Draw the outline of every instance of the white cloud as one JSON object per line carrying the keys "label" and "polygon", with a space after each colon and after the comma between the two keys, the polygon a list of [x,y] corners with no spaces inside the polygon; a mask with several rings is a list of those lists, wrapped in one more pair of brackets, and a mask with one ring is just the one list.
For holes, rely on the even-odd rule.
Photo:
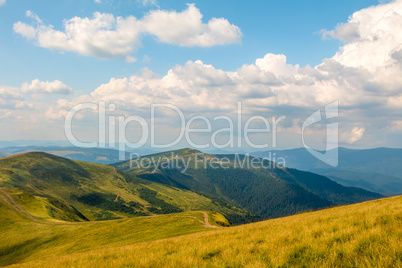
{"label": "white cloud", "polygon": [[347,42],[333,58],[345,66],[356,67],[362,67],[372,71],[380,66],[385,66],[392,63],[390,56],[391,51],[395,49],[396,45],[402,43],[402,1],[398,0],[390,3],[371,7],[356,12],[349,18],[348,22],[340,25],[333,31],[330,32],[330,35],[341,40]]}
{"label": "white cloud", "polygon": [[2,86],[1,88],[0,86],[0,99],[13,100],[22,100],[25,98],[19,93],[17,88],[7,87]]}
{"label": "white cloud", "polygon": [[94,0],[96,4],[97,3],[100,4],[101,2],[101,0]]}
{"label": "white cloud", "polygon": [[220,18],[213,18],[206,24],[202,23],[202,18],[203,16],[198,8],[196,8],[194,4],[188,4],[188,8],[181,12],[158,10],[152,11],[143,18],[142,21],[145,31],[156,36],[159,41],[171,44],[177,44],[183,46],[197,46],[206,47],[241,42],[241,30],[236,26],[229,23],[226,19]]}
{"label": "white cloud", "polygon": [[36,13],[33,12],[29,10],[27,11],[26,12],[26,16],[32,19],[39,25],[43,23],[43,22]]}
{"label": "white cloud", "polygon": [[19,21],[12,26],[15,32],[34,42],[40,47],[64,51],[73,51],[83,55],[105,59],[119,57],[129,62],[135,61],[131,54],[141,45],[140,38],[142,34],[150,34],[156,36],[159,41],[184,46],[195,46],[206,47],[241,42],[241,32],[238,27],[229,23],[225,18],[213,18],[206,24],[202,23],[202,14],[192,3],[187,9],[181,12],[157,10],[152,11],[139,20],[133,16],[124,17],[115,17],[111,14],[95,12],[92,18],[75,17],[64,21],[64,31],[55,30],[52,25],[45,25],[35,13],[27,10],[27,14],[34,22],[33,26]]}
{"label": "white cloud", "polygon": [[[14,24],[14,31],[29,39],[34,37],[38,46],[46,48],[67,51],[74,51],[87,56],[94,56],[99,58],[126,57],[140,44],[139,37],[139,32],[138,21],[132,15],[126,18],[118,17],[116,18],[112,15],[95,12],[93,18],[85,18],[75,17],[64,22],[65,32],[54,30],[52,26],[47,26],[43,24],[33,27],[24,23],[18,22]],[[35,31],[35,36],[33,33],[32,27]]]}
{"label": "white cloud", "polygon": [[363,136],[365,132],[365,128],[363,127],[355,127],[351,130],[346,132],[341,133],[340,138],[341,142],[345,142],[349,144],[353,144],[360,140]]}
{"label": "white cloud", "polygon": [[4,86],[0,86],[0,109],[3,113],[11,115],[11,111],[13,111],[17,109],[29,109],[33,107],[33,105],[27,101],[26,100],[24,96],[19,92],[19,88],[10,87]]}
{"label": "white cloud", "polygon": [[26,24],[21,22],[18,22],[13,25],[13,29],[16,33],[20,34],[26,38],[30,40],[35,38],[38,31],[37,30],[37,29],[32,26]]}
{"label": "white cloud", "polygon": [[47,81],[40,81],[39,79],[35,79],[30,83],[26,83],[22,84],[21,88],[22,92],[29,93],[53,94],[72,94],[73,90],[62,82],[58,80],[55,80],[51,82]]}
{"label": "white cloud", "polygon": [[6,0],[0,0],[0,6],[4,5],[6,2]]}
{"label": "white cloud", "polygon": [[[7,129],[7,132],[2,132],[2,138],[12,139],[16,139],[17,137],[26,138],[26,133],[29,133],[30,137],[42,138],[44,134],[51,140],[55,133],[62,134],[62,130],[58,129],[59,125],[53,126],[49,124],[48,120],[52,117],[52,112],[54,118],[64,113],[64,108],[60,111],[56,109],[52,110],[55,106],[49,105],[49,99],[42,94],[68,94],[72,93],[72,89],[57,80],[50,82],[43,82],[36,79],[29,83],[25,83],[18,87],[0,86],[0,117],[3,129]],[[60,99],[57,106],[63,103]],[[44,128],[48,131],[43,132]],[[40,130],[42,128],[42,134]]]}

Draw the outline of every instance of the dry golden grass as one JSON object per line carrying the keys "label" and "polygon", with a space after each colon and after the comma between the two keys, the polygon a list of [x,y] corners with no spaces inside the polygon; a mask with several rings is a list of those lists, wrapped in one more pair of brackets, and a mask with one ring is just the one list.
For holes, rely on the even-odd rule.
{"label": "dry golden grass", "polygon": [[246,225],[149,242],[140,243],[128,246],[97,250],[89,252],[39,260],[20,265],[22,267],[204,267],[402,267],[402,196],[384,199],[308,213]]}

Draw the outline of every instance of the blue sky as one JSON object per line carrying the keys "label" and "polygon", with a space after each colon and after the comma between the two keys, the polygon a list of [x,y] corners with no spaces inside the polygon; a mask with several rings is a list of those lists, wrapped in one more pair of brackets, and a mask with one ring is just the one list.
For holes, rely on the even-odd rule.
{"label": "blue sky", "polygon": [[[286,116],[278,130],[279,148],[293,148],[302,146],[303,124],[309,115],[333,102],[339,103],[339,145],[356,148],[387,146],[401,148],[402,116],[398,109],[402,106],[402,18],[402,1],[287,1],[201,1],[197,2],[150,0],[127,1],[113,0],[90,0],[38,1],[0,0],[0,122],[2,129],[0,140],[25,139],[50,140],[62,140],[66,138],[64,128],[66,116],[72,107],[87,102],[113,104],[118,108],[109,115],[141,115],[150,123],[149,108],[152,103],[168,103],[180,107],[187,119],[197,114],[212,118],[223,114],[235,119],[238,102],[242,102],[247,117],[258,116],[266,118]],[[95,113],[83,113],[73,120],[75,134],[86,140],[97,140],[97,125]],[[163,140],[181,129],[176,120],[167,111],[158,118]],[[326,124],[311,126],[304,134],[308,140],[319,147],[325,146]],[[267,137],[255,133],[254,139],[262,144]],[[134,137],[139,131],[139,126],[134,124],[129,129]],[[204,140],[212,135],[199,134],[197,140]],[[263,126],[264,120],[254,122],[257,127]],[[211,129],[219,129],[220,125],[216,123]]]}

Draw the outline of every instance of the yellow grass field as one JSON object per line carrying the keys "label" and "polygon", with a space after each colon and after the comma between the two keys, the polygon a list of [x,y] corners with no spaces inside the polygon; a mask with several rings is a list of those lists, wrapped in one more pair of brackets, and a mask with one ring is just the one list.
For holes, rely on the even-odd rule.
{"label": "yellow grass field", "polygon": [[86,252],[37,259],[27,263],[17,265],[14,267],[402,267],[402,197],[394,197],[352,205],[339,207],[251,224],[234,227],[217,229],[177,237],[139,243],[125,246],[90,250]]}

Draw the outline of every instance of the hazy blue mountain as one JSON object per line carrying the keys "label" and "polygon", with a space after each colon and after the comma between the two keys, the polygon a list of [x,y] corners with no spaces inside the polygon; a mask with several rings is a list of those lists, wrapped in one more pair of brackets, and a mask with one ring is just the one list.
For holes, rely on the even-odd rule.
{"label": "hazy blue mountain", "polygon": [[62,141],[36,140],[14,140],[10,141],[0,140],[0,147],[1,149],[11,147],[17,147],[36,146],[72,146],[70,142],[66,141]]}
{"label": "hazy blue mountain", "polygon": [[286,161],[286,167],[295,168],[300,170],[309,171],[324,175],[344,185],[358,187],[388,195],[393,195],[402,194],[402,149],[382,148],[367,149],[361,150],[343,148],[339,148],[339,165],[334,168],[318,160],[303,148],[297,149],[268,151],[251,153],[252,155],[260,157],[274,157],[278,160],[282,156]]}

